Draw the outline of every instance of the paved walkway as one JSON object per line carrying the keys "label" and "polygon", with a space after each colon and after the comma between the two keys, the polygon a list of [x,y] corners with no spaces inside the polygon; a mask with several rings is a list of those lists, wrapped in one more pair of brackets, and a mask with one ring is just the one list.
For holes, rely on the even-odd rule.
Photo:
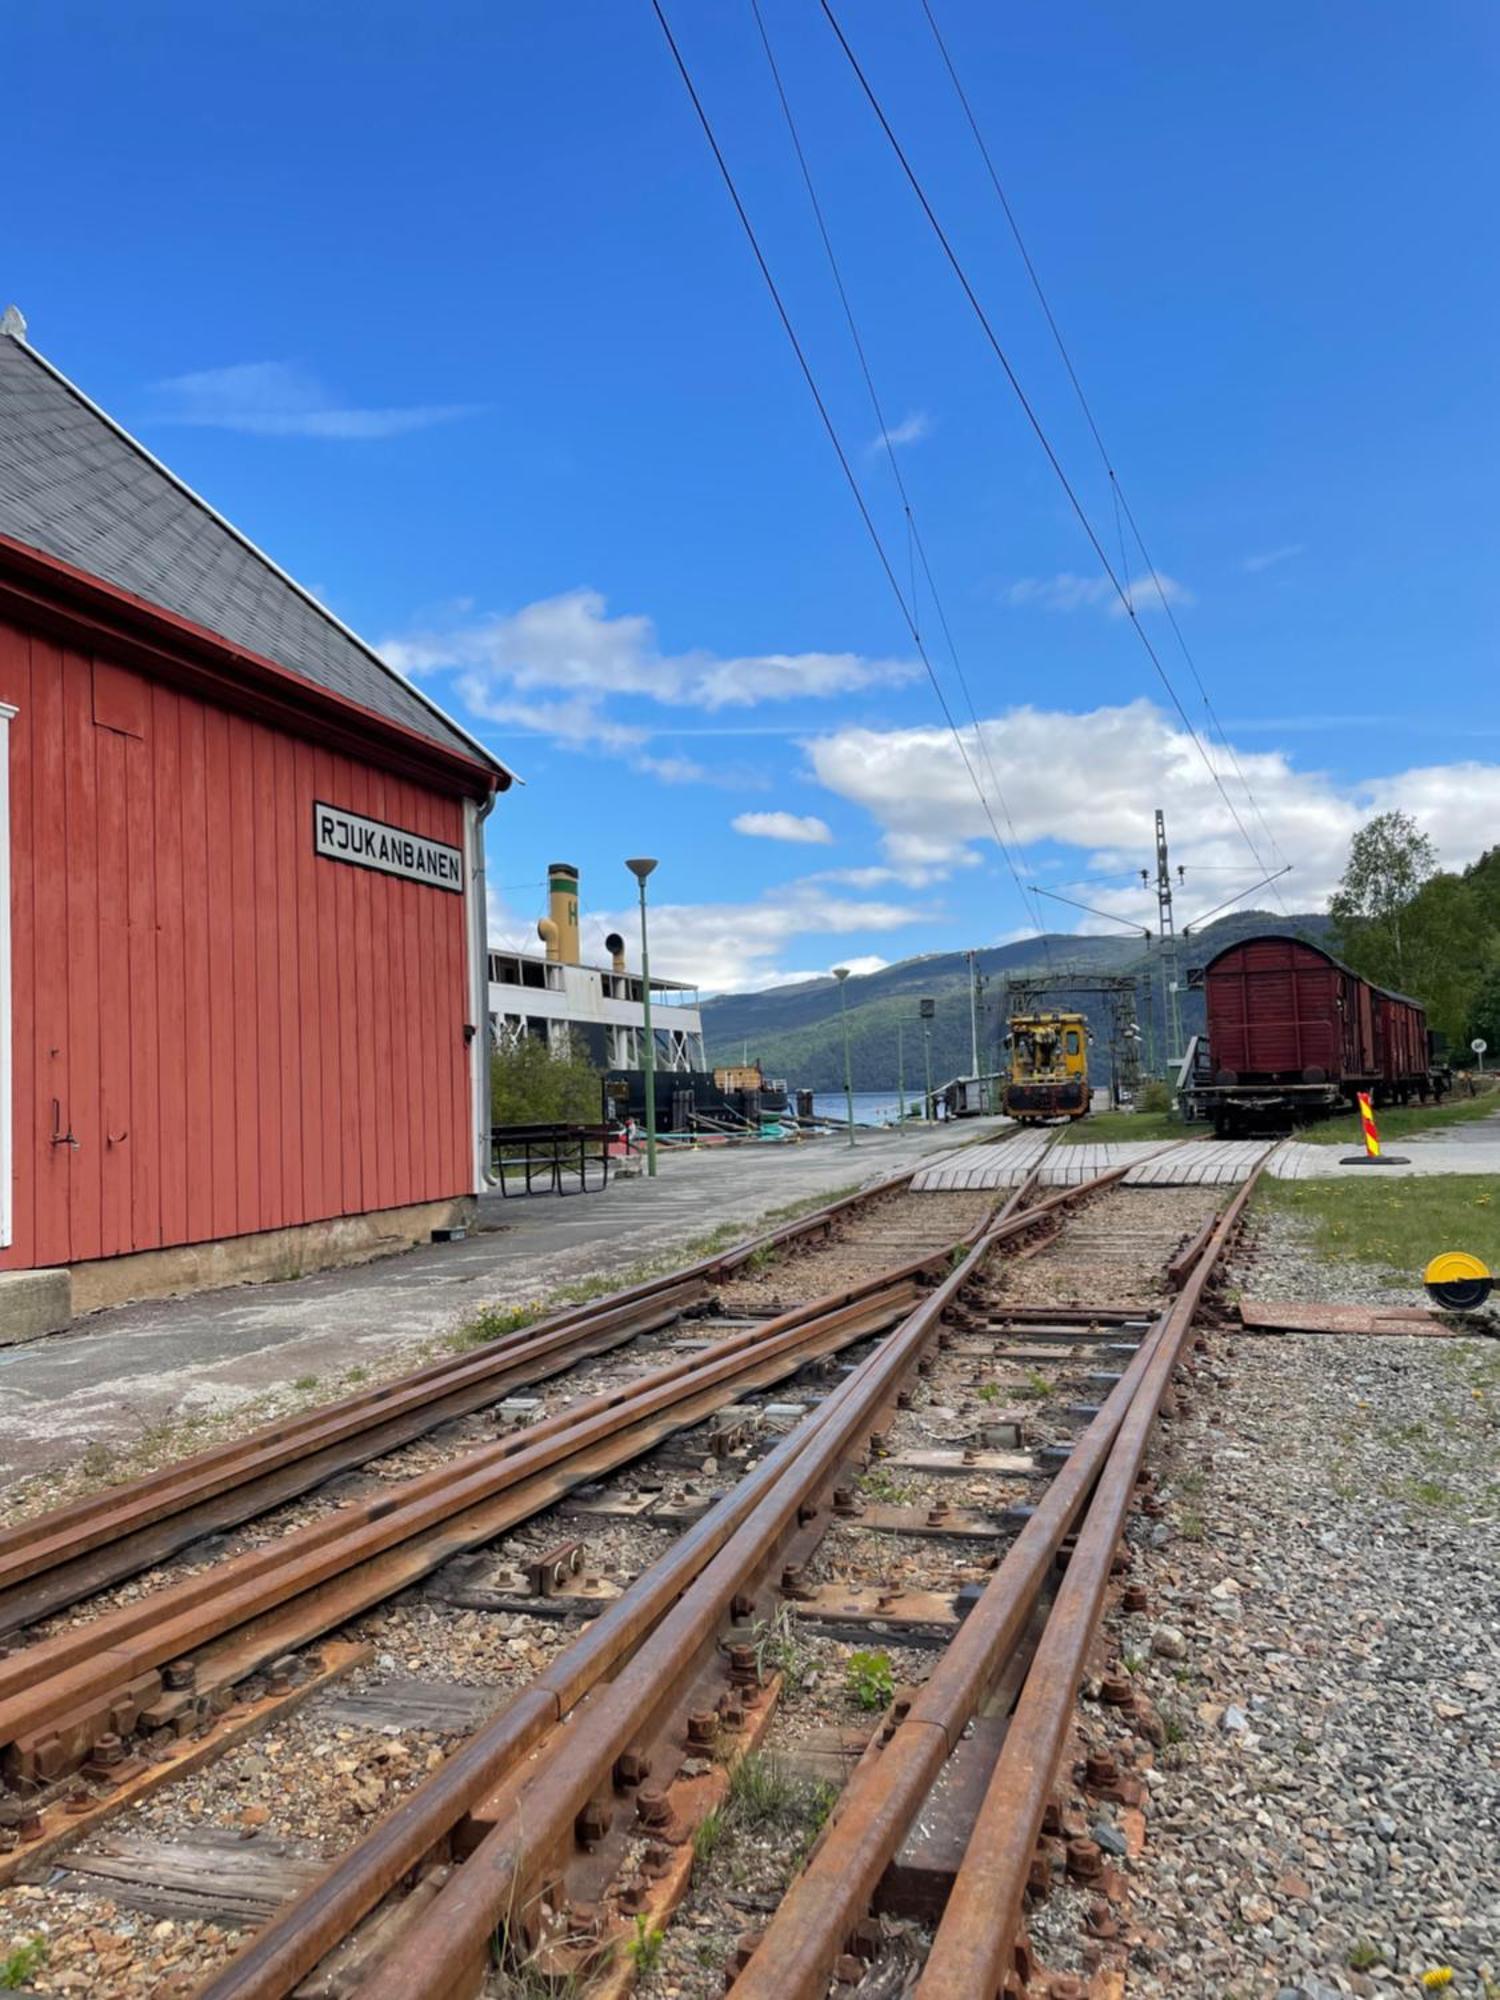
{"label": "paved walkway", "polygon": [[1382,1141],[1386,1162],[1378,1167],[1367,1167],[1355,1149],[1344,1145],[1324,1145],[1285,1141],[1271,1161],[1270,1171],[1280,1179],[1320,1179],[1377,1174],[1384,1176],[1500,1175],[1500,1135],[1492,1131],[1480,1135],[1480,1125],[1460,1127],[1442,1137]]}
{"label": "paved walkway", "polygon": [[352,1269],[111,1310],[79,1321],[68,1333],[0,1351],[0,1486],[16,1476],[75,1459],[93,1442],[118,1447],[152,1426],[225,1411],[305,1377],[329,1378],[397,1348],[443,1336],[488,1302],[519,1303],[581,1278],[626,1268],[730,1223],[749,1236],[761,1214],[789,1203],[814,1200],[900,1173],[935,1152],[952,1153],[956,1134],[1000,1131],[1001,1121],[975,1119],[955,1128],[942,1124],[860,1133],[854,1150],[834,1137],[806,1144],[663,1154],[658,1180],[622,1179],[602,1195],[485,1201],[481,1228],[461,1243],[433,1245]]}

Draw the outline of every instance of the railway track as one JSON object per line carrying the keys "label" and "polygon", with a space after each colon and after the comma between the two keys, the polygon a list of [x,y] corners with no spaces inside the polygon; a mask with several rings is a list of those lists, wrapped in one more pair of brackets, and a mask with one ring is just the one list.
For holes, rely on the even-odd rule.
{"label": "railway track", "polygon": [[649,1280],[592,1303],[563,1310],[509,1336],[256,1433],[0,1533],[0,1639],[230,1528],[235,1527],[500,1399],[515,1387],[534,1385],[706,1307],[715,1285],[779,1250],[823,1240],[842,1223],[905,1185],[908,1175],[859,1192],[669,1275]]}
{"label": "railway track", "polygon": [[[791,1897],[797,1978],[784,1977],[785,1922],[734,1944],[744,1991],[823,1992],[860,1930],[890,1856],[824,1861],[857,1835],[872,1773],[908,1774],[897,1804],[874,1808],[882,1842],[899,1841],[982,1704],[1027,1699],[1026,1666],[1109,1534],[1102,1498],[1122,1439],[1145,1434],[1233,1215],[1215,1233],[1202,1190],[1175,1220],[1154,1191],[1122,1232],[1097,1204],[1120,1173],[1039,1200],[1030,1183],[1001,1212],[931,1236],[940,1196],[902,1196],[892,1185],[698,1266],[304,1420],[294,1437],[253,1439],[124,1490],[113,1537],[106,1508],[83,1506],[30,1526],[54,1557],[9,1586],[66,1592],[127,1561],[129,1537],[166,1532],[190,1555],[201,1508],[238,1507],[241,1522],[392,1450],[390,1424],[450,1425],[456,1397],[495,1396],[605,1355],[613,1367],[668,1328],[692,1328],[693,1344],[453,1460],[89,1618],[60,1619],[0,1664],[0,1738],[18,1812],[0,1870],[28,1869],[112,1811],[268,1723],[361,1659],[360,1615],[427,1581],[447,1617],[519,1621],[550,1636],[540,1669],[340,1858],[299,1856],[305,1888],[201,1989],[205,1996],[478,1994],[486,1989],[497,1930],[529,1978],[584,1979],[603,1994],[647,1973],[670,1909],[692,1891],[692,1829],[722,1807],[734,1770],[797,1706],[777,1657],[793,1624],[812,1648],[844,1648],[861,1633],[934,1665],[921,1690],[897,1699],[857,1760],[837,1816]],[[1058,1259],[1072,1227],[1090,1265],[1127,1246],[1095,1306],[1049,1305],[1036,1277]],[[1033,1396],[1042,1365],[1055,1376],[1057,1420],[1083,1426],[1076,1445],[1038,1450],[1038,1406],[994,1394],[1011,1376]],[[621,1533],[639,1544],[615,1588],[592,1577],[583,1537]],[[1145,1264],[1182,1289],[1175,1307],[1126,1295]],[[890,1550],[932,1555],[922,1589],[896,1575]],[[489,1577],[496,1548],[528,1557],[518,1586]],[[84,1856],[70,1875],[99,1894],[111,1857]],[[935,1443],[905,1436],[935,1408],[953,1419]],[[799,1410],[753,1401],[795,1377]],[[1059,1547],[1078,1535],[1047,1622]],[[330,1452],[356,1456],[309,1477],[305,1461]],[[820,1256],[837,1285],[809,1290]],[[196,1990],[123,1982],[109,1992]]]}
{"label": "railway track", "polygon": [[[573,1488],[639,1459],[743,1398],[808,1369],[897,1319],[987,1202],[973,1196],[901,1221],[906,1175],[842,1200],[694,1265],[545,1321],[408,1377],[20,1526],[0,1537],[0,1604],[9,1641],[0,1659],[0,1885],[173,1778],[189,1776],[352,1668],[372,1649],[340,1631],[316,1653],[307,1643],[515,1525],[537,1517]],[[796,1301],[779,1312],[763,1298],[768,1278],[795,1279]],[[556,1408],[514,1392],[554,1381]],[[704,1432],[702,1449],[723,1448],[731,1435]],[[530,1583],[550,1589],[539,1562]]]}

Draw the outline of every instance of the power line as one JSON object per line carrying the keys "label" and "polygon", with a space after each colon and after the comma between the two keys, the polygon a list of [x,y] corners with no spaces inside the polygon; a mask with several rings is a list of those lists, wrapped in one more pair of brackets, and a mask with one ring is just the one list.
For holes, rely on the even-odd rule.
{"label": "power line", "polygon": [[848,456],[738,190],[737,185],[669,23],[660,0],[650,2],[801,371],[878,558],[931,683],[971,783],[998,845],[1020,888],[1019,875],[972,764],[918,628],[913,607],[909,605],[882,538],[870,512]]}
{"label": "power line", "polygon": [[[1130,526],[1150,578],[1219,740],[1276,859],[1285,859],[1218,716],[1131,509],[1065,341],[978,122],[928,0],[920,0],[924,14],[1068,376],[1106,472],[1116,514],[1117,534],[1121,509]],[[1257,852],[1257,866],[1264,866]]]}
{"label": "power line", "polygon": [[1141,624],[1134,605],[1013,366],[959,258],[835,14],[829,0],[820,0],[821,8],[944,253],[1070,505],[1154,669],[1245,843],[1261,867],[1265,865],[1199,736],[1156,649]]}
{"label": "power line", "polygon": [[[981,726],[976,707],[916,519],[914,507],[899,463],[867,351],[758,0],[749,1],[810,205],[844,315],[882,445],[903,510],[911,569],[911,619],[918,628],[916,564],[920,563],[974,729],[976,746],[984,762],[1014,849],[1019,853],[1021,844]],[[1046,956],[1049,951],[1034,894],[1029,897],[1034,925]],[[1003,842],[1001,846],[1025,908],[1028,892]]]}

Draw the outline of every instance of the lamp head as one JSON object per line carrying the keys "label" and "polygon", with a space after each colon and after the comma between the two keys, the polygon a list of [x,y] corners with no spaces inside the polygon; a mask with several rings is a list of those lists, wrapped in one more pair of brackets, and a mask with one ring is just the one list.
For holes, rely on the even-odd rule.
{"label": "lamp head", "polygon": [[626,861],[627,868],[642,885],[658,865],[657,859],[636,857]]}
{"label": "lamp head", "polygon": [[832,969],[832,975],[835,980],[841,984],[850,976],[850,969],[847,967],[836,967]]}

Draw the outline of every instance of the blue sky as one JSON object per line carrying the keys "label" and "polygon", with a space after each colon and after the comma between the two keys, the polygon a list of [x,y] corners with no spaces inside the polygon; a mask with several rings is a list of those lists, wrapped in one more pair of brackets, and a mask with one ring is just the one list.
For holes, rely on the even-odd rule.
{"label": "blue sky", "polygon": [[[498,750],[526,779],[491,820],[497,930],[530,925],[548,860],[574,859],[600,931],[628,901],[624,854],[654,851],[662,967],[723,987],[1017,935],[1035,918],[995,845],[726,199],[647,0],[541,6],[25,5],[6,10],[8,205],[0,289],[25,309],[38,347]],[[1452,862],[1472,858],[1500,826],[1495,659],[1495,14],[1482,4],[1028,9],[932,0],[1117,467],[1240,767],[1219,772],[1267,866],[1288,859],[1287,907],[1319,903],[1362,816],[1391,803],[1415,809]],[[1156,805],[1166,806],[1193,913],[1254,879],[1255,862],[1103,576],[815,4],[762,1],[979,718],[966,744],[997,817],[1009,812],[1023,877],[1129,915]],[[1115,548],[1109,488],[915,0],[842,0],[838,10],[1089,513]],[[746,0],[675,0],[669,12],[899,574],[907,575],[906,532]],[[1148,590],[1139,613],[1196,724],[1202,700]],[[969,717],[924,591],[917,614],[958,719]],[[1059,928],[1093,920],[1044,903]]]}

